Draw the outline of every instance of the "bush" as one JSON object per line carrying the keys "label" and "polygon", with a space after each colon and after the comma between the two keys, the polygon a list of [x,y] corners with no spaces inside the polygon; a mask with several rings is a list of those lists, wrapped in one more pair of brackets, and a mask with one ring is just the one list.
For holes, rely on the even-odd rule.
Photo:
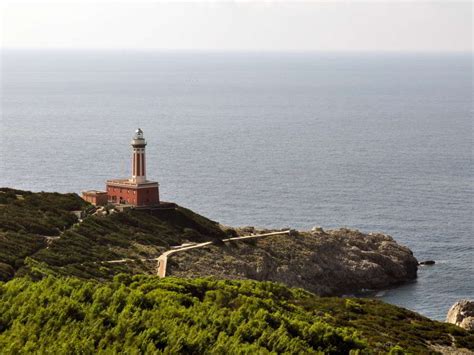
{"label": "bush", "polygon": [[[366,346],[353,330],[334,327],[307,313],[288,309],[286,303],[294,297],[290,289],[286,291],[288,298],[267,304],[266,300],[273,296],[268,290],[270,285],[247,281],[226,282],[211,280],[185,280],[138,276],[132,279],[127,275],[117,275],[112,282],[102,284],[83,281],[72,278],[46,278],[36,283],[25,279],[15,279],[2,286],[0,294],[0,353],[19,353],[31,348],[38,352],[63,353],[65,348],[70,352],[97,352],[103,349],[107,352],[132,353],[159,349],[167,353],[184,352],[188,353],[237,352],[247,349],[253,353],[271,352],[304,353],[313,353],[317,351],[348,353],[350,349],[361,349]],[[233,308],[224,307],[236,297],[240,297],[240,306]],[[303,334],[312,333],[310,337],[303,338]]]}
{"label": "bush", "polygon": [[[0,353],[44,352],[53,353],[64,353],[65,349],[73,353],[136,353],[159,350],[168,353],[182,352],[203,353],[310,353],[345,354],[388,353],[393,354],[416,353],[432,353],[431,344],[438,344],[434,334],[448,336],[455,328],[448,324],[432,321],[415,313],[376,301],[317,297],[305,291],[269,282],[202,279],[191,280],[171,278],[162,279],[142,275],[132,276],[120,274],[113,281],[102,283],[70,278],[47,277],[37,282],[19,277],[0,286]],[[472,334],[456,327],[457,333],[452,335],[456,343],[473,350]],[[411,327],[414,321],[419,322],[422,330],[416,330]]]}

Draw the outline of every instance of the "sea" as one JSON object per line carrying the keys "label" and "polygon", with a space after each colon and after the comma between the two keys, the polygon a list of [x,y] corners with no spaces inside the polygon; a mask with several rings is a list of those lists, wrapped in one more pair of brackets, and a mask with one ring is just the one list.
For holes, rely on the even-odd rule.
{"label": "sea", "polygon": [[3,50],[1,56],[0,186],[37,191],[80,192],[87,189],[104,189],[105,179],[129,177],[131,173],[131,138],[136,128],[141,127],[147,140],[147,177],[160,181],[161,199],[175,202],[226,225],[300,229],[349,227],[366,232],[379,231],[392,235],[398,242],[410,248],[419,260],[434,260],[436,265],[420,267],[416,281],[374,293],[372,297],[413,310],[433,319],[444,320],[449,307],[459,299],[474,298],[473,175],[473,100],[472,53],[324,53],[144,51],[114,50]]}

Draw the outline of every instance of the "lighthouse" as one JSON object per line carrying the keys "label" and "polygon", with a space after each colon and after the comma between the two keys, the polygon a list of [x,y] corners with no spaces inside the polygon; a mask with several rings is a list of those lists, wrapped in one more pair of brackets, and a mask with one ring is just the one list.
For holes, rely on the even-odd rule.
{"label": "lighthouse", "polygon": [[131,181],[137,183],[144,183],[146,180],[146,166],[145,159],[146,161],[145,153],[146,141],[143,136],[143,132],[139,127],[135,132],[135,134],[132,140],[131,145],[133,149],[132,172],[132,176]]}
{"label": "lighthouse", "polygon": [[130,205],[138,207],[156,206],[160,204],[159,193],[159,182],[147,180],[146,173],[146,147],[147,143],[142,130],[138,128],[133,135],[131,143],[132,151],[131,178],[127,179],[114,179],[106,181],[106,190],[109,203]]}

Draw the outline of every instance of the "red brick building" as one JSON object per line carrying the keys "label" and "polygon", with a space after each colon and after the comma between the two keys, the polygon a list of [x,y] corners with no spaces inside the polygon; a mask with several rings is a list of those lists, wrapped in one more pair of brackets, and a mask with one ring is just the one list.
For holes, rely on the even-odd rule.
{"label": "red brick building", "polygon": [[132,166],[132,177],[129,179],[119,179],[107,180],[106,185],[106,191],[109,203],[126,204],[136,206],[152,206],[160,204],[159,195],[159,186],[158,182],[150,181],[146,179],[146,161],[145,152],[146,142],[143,136],[143,132],[139,127],[136,131],[131,143],[133,149]]}
{"label": "red brick building", "polygon": [[87,190],[89,191],[83,191],[82,194],[82,198],[86,201],[94,205],[98,206],[102,206],[107,204],[108,202],[108,197],[107,192],[103,191],[91,190]]}
{"label": "red brick building", "polygon": [[136,206],[142,206],[155,205],[159,204],[159,188],[157,182],[150,182],[150,181],[138,184],[126,179],[120,179],[116,180],[107,180],[107,191],[108,201],[111,203],[115,203],[128,204]]}

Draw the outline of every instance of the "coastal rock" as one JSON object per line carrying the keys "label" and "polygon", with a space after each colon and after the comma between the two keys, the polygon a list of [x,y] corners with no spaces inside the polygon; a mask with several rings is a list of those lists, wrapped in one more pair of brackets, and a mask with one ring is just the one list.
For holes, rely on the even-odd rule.
{"label": "coastal rock", "polygon": [[426,260],[428,261],[423,261],[419,262],[419,265],[434,265],[435,263],[435,261],[433,260]]}
{"label": "coastal rock", "polygon": [[474,301],[470,300],[460,300],[453,305],[448,312],[446,322],[454,324],[468,330],[474,330]]}
{"label": "coastal rock", "polygon": [[396,243],[391,236],[380,233],[365,234],[358,231],[345,228],[337,230],[329,230],[324,233],[300,232],[295,235],[281,235],[228,243],[221,245],[212,245],[208,247],[175,254],[168,261],[168,275],[180,277],[194,277],[215,276],[219,278],[238,279],[252,279],[260,281],[276,281],[291,286],[304,288],[319,295],[338,295],[356,292],[365,289],[379,289],[415,279],[417,274],[418,262],[409,249]]}
{"label": "coastal rock", "polygon": [[323,233],[324,231],[322,227],[320,226],[314,226],[311,230],[312,232],[319,233]]}

